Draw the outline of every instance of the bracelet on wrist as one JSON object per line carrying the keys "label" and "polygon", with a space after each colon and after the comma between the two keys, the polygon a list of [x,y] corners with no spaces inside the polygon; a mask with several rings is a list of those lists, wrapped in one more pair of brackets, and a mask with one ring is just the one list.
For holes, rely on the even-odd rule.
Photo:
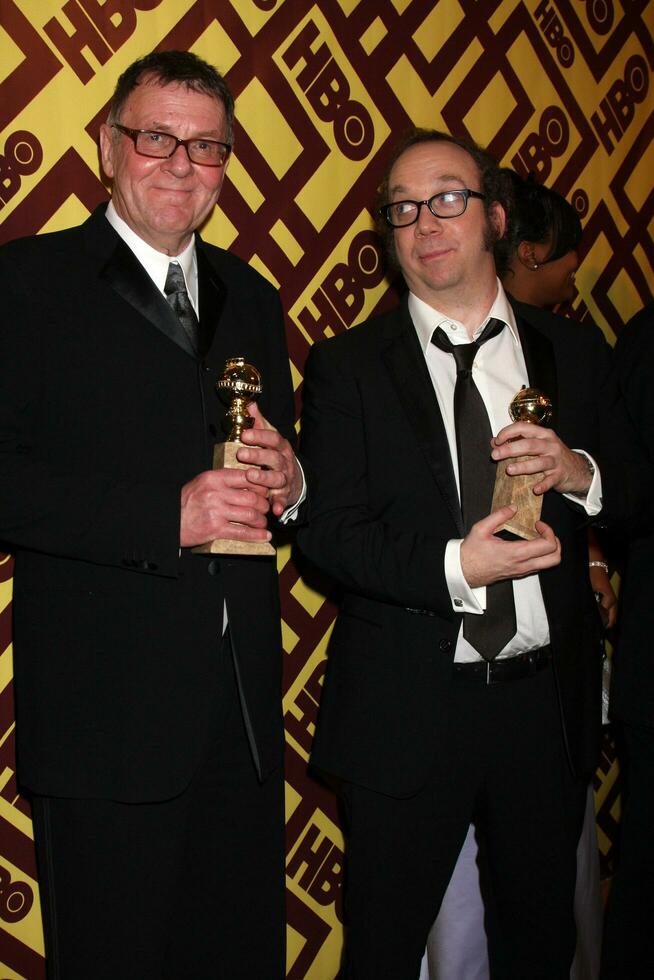
{"label": "bracelet on wrist", "polygon": [[589,568],[597,567],[602,568],[607,575],[609,574],[609,567],[607,563],[603,561],[599,560],[589,560],[588,564]]}

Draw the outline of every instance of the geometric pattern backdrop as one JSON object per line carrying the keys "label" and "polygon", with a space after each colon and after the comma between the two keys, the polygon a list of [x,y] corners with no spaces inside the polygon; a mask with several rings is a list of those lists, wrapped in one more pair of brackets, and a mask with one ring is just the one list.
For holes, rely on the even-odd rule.
{"label": "geometric pattern backdrop", "polygon": [[[612,342],[626,320],[652,297],[654,278],[654,200],[651,146],[654,123],[654,11],[644,0],[145,0],[0,0],[0,239],[53,230],[79,223],[108,193],[99,176],[96,136],[117,76],[132,61],[154,47],[191,49],[226,73],[237,100],[236,146],[220,201],[203,235],[210,241],[234,250],[279,287],[288,317],[288,343],[299,412],[304,361],[312,342],[346,329],[396,299],[385,276],[370,211],[381,169],[392,145],[411,123],[470,135],[523,174],[531,170],[575,205],[585,226],[575,300],[567,312],[578,318],[593,317]],[[287,783],[288,978],[328,980],[336,976],[341,943],[341,880],[343,844],[334,797],[308,776],[306,768],[335,608],[325,584],[306,574],[288,545],[279,554],[283,609]],[[29,808],[16,789],[11,675],[11,558],[0,555],[0,980],[39,980],[45,976]],[[608,851],[617,810],[614,761],[606,750],[596,780],[601,849]]]}

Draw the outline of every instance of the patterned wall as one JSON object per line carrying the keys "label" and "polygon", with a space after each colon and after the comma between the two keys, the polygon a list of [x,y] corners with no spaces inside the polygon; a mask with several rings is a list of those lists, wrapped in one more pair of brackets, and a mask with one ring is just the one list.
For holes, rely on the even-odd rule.
{"label": "patterned wall", "polygon": [[[654,276],[652,168],[654,13],[645,0],[179,0],[0,0],[0,236],[4,239],[78,224],[107,193],[98,175],[96,133],[118,73],[153,46],[189,48],[226,71],[237,100],[236,150],[219,205],[204,234],[209,240],[235,250],[280,287],[288,318],[289,349],[299,401],[304,360],[311,342],[347,328],[394,298],[384,277],[369,210],[384,158],[410,122],[472,135],[521,172],[532,170],[575,203],[586,227],[573,316],[592,316],[612,341],[623,323],[652,296]],[[289,926],[289,979],[330,980],[336,975],[341,939],[341,876],[343,845],[334,798],[307,776],[306,768],[334,609],[321,583],[301,571],[288,546],[279,553],[284,616],[285,714],[288,739],[287,811]],[[28,805],[17,793],[13,756],[14,734],[11,679],[11,559],[0,555],[0,980],[40,980],[45,974]],[[616,820],[615,765],[606,754],[597,778],[598,802]]]}

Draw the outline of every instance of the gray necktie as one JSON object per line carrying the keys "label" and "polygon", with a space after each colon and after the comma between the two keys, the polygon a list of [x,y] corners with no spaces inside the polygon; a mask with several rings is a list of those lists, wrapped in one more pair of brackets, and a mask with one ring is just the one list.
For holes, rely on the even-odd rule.
{"label": "gray necktie", "polygon": [[199,327],[198,320],[187,292],[182,267],[177,262],[170,262],[164,289],[168,303],[176,314],[182,325],[195,353],[198,349]]}

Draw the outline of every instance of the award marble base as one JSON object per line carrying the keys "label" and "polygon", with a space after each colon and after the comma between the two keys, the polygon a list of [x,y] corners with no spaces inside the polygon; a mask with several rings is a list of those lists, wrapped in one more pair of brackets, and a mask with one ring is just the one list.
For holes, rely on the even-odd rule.
{"label": "award marble base", "polygon": [[543,473],[512,476],[506,473],[506,468],[509,463],[520,462],[531,457],[523,456],[498,461],[492,505],[492,511],[511,504],[518,508],[514,516],[499,528],[527,540],[531,540],[538,536],[534,523],[540,519],[542,507],[542,496],[533,494],[533,488],[543,477]]}
{"label": "award marble base", "polygon": [[[258,555],[275,555],[275,549],[268,541],[252,542],[223,538],[211,541],[193,548],[193,553],[204,554]],[[234,469],[247,469],[256,468],[250,463],[244,463],[238,460],[236,454],[239,448],[245,444],[239,441],[230,441],[214,445],[213,469],[229,468]]]}

